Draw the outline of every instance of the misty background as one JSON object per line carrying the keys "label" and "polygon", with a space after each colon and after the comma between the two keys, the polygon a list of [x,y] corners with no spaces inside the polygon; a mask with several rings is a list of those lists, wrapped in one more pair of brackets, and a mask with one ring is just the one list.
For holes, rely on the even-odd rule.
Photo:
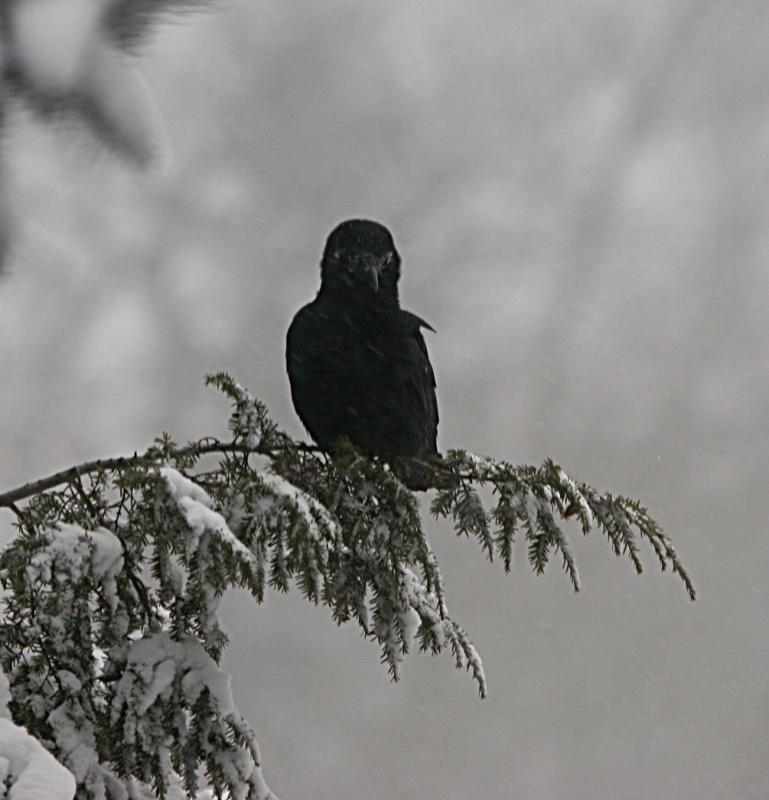
{"label": "misty background", "polygon": [[[42,125],[18,110],[7,122],[5,180],[15,219],[15,242],[0,287],[0,487],[7,488],[84,460],[142,450],[164,429],[180,440],[225,432],[227,404],[203,383],[204,373],[224,368],[266,402],[277,422],[295,436],[305,436],[291,405],[284,365],[284,334],[293,315],[318,289],[320,252],[331,227],[348,216],[369,216],[389,225],[403,258],[402,302],[439,330],[427,340],[438,381],[440,449],[460,447],[521,463],[553,457],[576,479],[642,500],[671,535],[700,592],[694,605],[647,547],[642,578],[596,534],[574,543],[584,589],[576,596],[555,560],[545,577],[532,576],[522,547],[511,576],[444,525],[429,524],[453,616],[469,631],[484,660],[491,699],[479,701],[473,683],[445,657],[409,656],[399,685],[390,683],[376,647],[293,593],[270,596],[261,608],[242,593],[227,597],[225,619],[233,642],[224,660],[240,707],[258,733],[266,779],[282,798],[568,799],[769,798],[769,661],[766,514],[769,295],[769,5],[760,1],[656,0],[647,3],[406,0],[286,4],[271,0],[226,0],[213,10],[158,29],[141,62],[167,126],[170,156],[163,165],[139,172],[95,147],[86,134]],[[11,536],[11,514],[5,514],[0,533]]]}

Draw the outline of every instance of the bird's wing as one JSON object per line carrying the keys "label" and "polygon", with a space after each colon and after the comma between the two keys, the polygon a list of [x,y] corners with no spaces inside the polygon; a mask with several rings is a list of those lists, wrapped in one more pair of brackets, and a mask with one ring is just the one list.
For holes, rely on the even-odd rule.
{"label": "bird's wing", "polygon": [[439,419],[437,404],[435,375],[430,360],[426,344],[421,329],[425,328],[435,331],[430,325],[418,316],[408,311],[401,311],[407,337],[406,357],[407,363],[403,376],[407,387],[409,411],[418,430],[419,445],[417,449],[420,455],[429,455],[437,452],[437,430]]}
{"label": "bird's wing", "polygon": [[428,324],[413,314],[400,310],[372,320],[364,315],[357,317],[346,310],[328,306],[316,300],[298,312],[287,335],[287,364],[293,401],[300,418],[314,440],[323,447],[331,447],[342,434],[365,450],[384,456],[428,456],[436,453],[438,416],[434,375],[421,329]]}
{"label": "bird's wing", "polygon": [[417,329],[424,328],[429,330],[434,333],[437,331],[427,322],[422,318],[410,311],[402,310],[401,312],[404,318],[410,322],[410,324],[415,325]]}

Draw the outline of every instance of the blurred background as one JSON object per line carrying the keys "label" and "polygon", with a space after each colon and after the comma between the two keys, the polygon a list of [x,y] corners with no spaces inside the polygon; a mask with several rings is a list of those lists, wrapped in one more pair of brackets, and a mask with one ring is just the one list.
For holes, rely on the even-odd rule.
{"label": "blurred background", "polygon": [[[550,455],[577,479],[642,499],[671,535],[698,587],[699,599],[691,605],[678,579],[660,574],[651,551],[641,578],[595,534],[575,545],[585,588],[576,596],[555,562],[544,578],[531,575],[522,548],[511,576],[446,527],[429,523],[454,617],[469,630],[485,662],[491,699],[479,701],[473,683],[445,657],[411,656],[399,684],[391,684],[375,647],[293,593],[256,606],[244,595],[229,596],[224,610],[232,641],[226,660],[241,708],[257,731],[267,779],[281,798],[559,800],[769,798],[769,597],[766,511],[769,295],[769,3],[657,0],[644,3],[405,0],[287,4],[272,0],[226,0],[214,10],[159,29],[140,62],[168,127],[171,155],[164,165],[137,172],[71,131],[47,127],[16,111],[6,132],[6,183],[16,221],[14,248],[0,285],[0,486],[7,488],[87,459],[142,450],[163,429],[179,440],[225,432],[227,405],[202,383],[206,371],[227,369],[268,404],[275,419],[293,435],[304,435],[291,406],[284,366],[284,333],[293,315],[317,290],[321,249],[331,227],[348,216],[371,216],[390,226],[403,258],[402,301],[439,330],[428,342],[438,379],[441,448],[460,447],[534,465]],[[1,535],[11,536],[10,514],[0,517]]]}

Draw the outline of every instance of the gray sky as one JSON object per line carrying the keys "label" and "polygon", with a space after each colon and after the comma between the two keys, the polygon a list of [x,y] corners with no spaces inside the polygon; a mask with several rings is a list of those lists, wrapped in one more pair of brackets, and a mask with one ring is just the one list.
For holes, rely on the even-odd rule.
{"label": "gray sky", "polygon": [[547,800],[765,798],[769,796],[768,557],[764,495],[769,463],[768,408],[769,176],[769,4],[683,0],[639,4],[608,2],[330,2],[303,5],[235,0],[158,31],[141,64],[165,119],[172,155],[166,166],[139,173],[96,149],[86,135],[44,127],[16,112],[7,133],[7,180],[17,221],[14,251],[0,289],[0,365],[6,388],[0,408],[0,486],[10,486],[88,458],[143,449],[162,429],[181,439],[224,432],[227,408],[202,382],[205,372],[225,368],[267,403],[277,421],[294,435],[304,435],[290,403],[283,359],[284,333],[295,310],[315,294],[323,239],[336,223],[349,215],[375,217],[390,226],[403,258],[402,300],[439,330],[428,341],[438,380],[441,448],[460,447],[530,464],[551,456],[579,480],[642,499],[671,534],[700,591],[695,604],[646,552],[647,573],[640,578],[595,535],[575,544],[584,587],[576,597],[556,564],[543,579],[530,575],[522,549],[511,577],[484,561],[476,546],[431,523],[431,539],[442,563],[451,612],[470,632],[484,659],[491,695],[481,702],[471,681],[445,658],[409,657],[401,684],[390,684],[375,647],[296,595],[270,597],[261,609],[239,594],[226,602],[232,645],[226,660],[241,708],[258,732],[268,782],[282,798],[406,798]]}

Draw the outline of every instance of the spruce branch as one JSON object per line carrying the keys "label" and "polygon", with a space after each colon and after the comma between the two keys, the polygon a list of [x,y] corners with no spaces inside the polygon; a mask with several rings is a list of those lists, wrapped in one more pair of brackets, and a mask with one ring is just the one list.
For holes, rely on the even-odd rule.
{"label": "spruce branch", "polygon": [[[252,800],[273,798],[262,776],[256,739],[235,705],[219,664],[228,639],[218,612],[221,596],[232,587],[245,588],[259,604],[270,588],[285,592],[294,586],[312,603],[327,606],[336,623],[356,622],[365,638],[376,643],[392,680],[399,680],[405,657],[414,650],[451,654],[457,667],[469,670],[482,697],[488,692],[482,661],[466,630],[450,615],[438,561],[425,533],[416,496],[399,481],[400,467],[367,457],[345,442],[330,454],[291,439],[273,423],[265,406],[225,373],[206,378],[231,401],[230,440],[208,437],[180,446],[166,433],[143,453],[86,462],[0,494],[0,505],[14,512],[19,536],[0,555],[0,578],[6,615],[0,623],[0,663],[10,677],[14,717],[75,772],[83,797],[122,796],[117,788],[137,782],[164,796],[176,785],[194,798],[202,771],[217,796],[246,796]],[[486,557],[511,570],[517,536],[523,539],[532,569],[541,574],[556,553],[575,590],[581,585],[567,527],[604,533],[617,556],[626,555],[638,573],[642,571],[642,541],[649,543],[664,570],[671,566],[694,600],[694,588],[669,538],[641,503],[573,480],[551,459],[536,467],[515,465],[452,450],[442,459],[418,464],[423,474],[435,475],[432,514],[452,521],[457,534],[476,539]],[[69,762],[74,740],[80,749],[77,762]]]}
{"label": "spruce branch", "polygon": [[605,534],[617,556],[627,555],[639,575],[643,572],[638,539],[646,539],[655,551],[663,571],[669,567],[680,577],[691,600],[697,598],[694,586],[671,541],[642,504],[625,496],[602,493],[585,483],[573,481],[552,459],[546,459],[541,467],[519,466],[458,450],[451,450],[442,463],[443,472],[456,476],[457,485],[440,489],[431,506],[435,517],[452,517],[458,534],[482,534],[482,544],[488,549],[485,531],[475,499],[471,516],[468,510],[468,499],[475,486],[490,486],[498,501],[487,517],[499,526],[492,539],[507,572],[511,569],[516,530],[522,530],[527,541],[530,564],[538,574],[543,573],[553,552],[561,552],[564,568],[577,592],[581,588],[576,564],[562,523],[575,519],[585,535],[597,529]]}
{"label": "spruce branch", "polygon": [[[160,451],[154,446],[140,454],[98,459],[84,462],[15,488],[0,494],[0,508],[6,507],[19,514],[15,504],[41,494],[63,484],[76,484],[82,475],[97,473],[122,472],[134,469],[155,467],[167,461],[181,461],[210,454],[240,453],[247,455],[253,454],[276,458],[280,452],[289,448],[276,445],[271,447],[251,446],[241,442],[224,442],[212,437],[206,437],[198,442],[192,443],[184,447]],[[320,451],[317,447],[303,443],[293,443],[290,448],[301,452],[315,453]]]}

